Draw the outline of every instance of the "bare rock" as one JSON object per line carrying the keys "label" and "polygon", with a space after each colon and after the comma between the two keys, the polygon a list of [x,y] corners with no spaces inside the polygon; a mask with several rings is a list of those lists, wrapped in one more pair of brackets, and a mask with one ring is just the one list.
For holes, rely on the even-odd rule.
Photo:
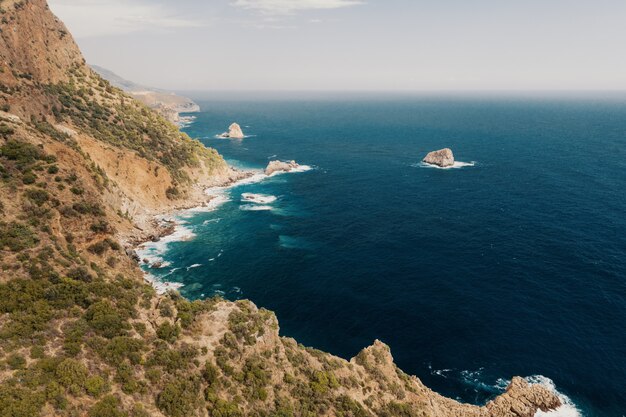
{"label": "bare rock", "polygon": [[441,167],[448,167],[454,165],[454,158],[452,150],[448,148],[443,149],[439,150],[428,153],[423,160],[423,162]]}
{"label": "bare rock", "polygon": [[276,172],[287,172],[291,171],[300,167],[301,166],[294,161],[285,162],[281,161],[275,160],[269,163],[265,170],[265,175],[270,175]]}
{"label": "bare rock", "polygon": [[245,136],[239,124],[235,123],[232,123],[229,127],[229,131],[224,133],[219,136],[223,138],[239,139],[243,139]]}
{"label": "bare rock", "polygon": [[487,410],[491,416],[504,417],[533,417],[538,410],[546,412],[557,408],[562,404],[557,396],[544,386],[537,384],[531,384],[522,378],[514,376],[505,393],[497,397],[486,405]]}

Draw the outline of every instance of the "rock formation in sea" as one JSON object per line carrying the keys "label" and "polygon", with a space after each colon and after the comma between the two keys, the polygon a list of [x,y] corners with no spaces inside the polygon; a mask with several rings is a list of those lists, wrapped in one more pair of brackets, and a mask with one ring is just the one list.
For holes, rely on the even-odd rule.
{"label": "rock formation in sea", "polygon": [[428,153],[423,160],[423,162],[441,167],[448,167],[454,165],[454,158],[452,150],[448,148],[443,149],[439,150]]}
{"label": "rock formation in sea", "polygon": [[269,163],[265,170],[265,174],[270,175],[276,172],[287,172],[291,171],[300,167],[301,166],[294,161],[285,162],[277,160],[274,160]]}
{"label": "rock formation in sea", "polygon": [[239,124],[235,123],[232,123],[229,127],[229,131],[221,134],[220,137],[224,138],[239,139],[243,139],[245,136]]}

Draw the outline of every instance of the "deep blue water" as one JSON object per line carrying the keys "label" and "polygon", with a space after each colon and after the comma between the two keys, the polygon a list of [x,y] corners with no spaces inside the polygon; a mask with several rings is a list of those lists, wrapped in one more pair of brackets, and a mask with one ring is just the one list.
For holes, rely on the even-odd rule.
{"label": "deep blue water", "polygon": [[[220,293],[231,299],[246,298],[277,313],[283,335],[295,337],[299,342],[348,358],[378,338],[389,344],[398,365],[444,395],[479,404],[501,391],[502,380],[515,375],[548,377],[589,416],[624,416],[626,405],[626,99],[582,97],[320,96],[197,99],[203,110],[185,131],[241,166],[263,168],[270,158],[293,160],[315,167],[311,171],[277,176],[227,191],[231,200],[214,211],[185,218],[196,235],[192,241],[171,243],[164,258],[173,265],[156,273],[162,276],[179,267],[165,279],[183,283],[182,294],[193,299]],[[451,146],[458,161],[475,162],[475,166],[446,170],[420,167],[419,162],[428,151]],[[268,211],[242,211],[240,197],[245,191],[279,197]],[[237,120],[251,137],[239,142],[213,138]]]}

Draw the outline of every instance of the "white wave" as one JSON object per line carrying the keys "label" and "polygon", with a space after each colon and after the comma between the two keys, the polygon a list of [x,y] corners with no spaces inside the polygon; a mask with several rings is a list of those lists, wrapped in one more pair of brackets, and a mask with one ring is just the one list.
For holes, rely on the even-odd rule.
{"label": "white wave", "polygon": [[534,417],[580,417],[584,416],[571,399],[564,394],[559,392],[551,379],[541,375],[534,375],[525,379],[532,384],[538,384],[543,386],[555,394],[561,401],[562,405],[554,411],[545,412],[538,410]]}
{"label": "white wave", "polygon": [[214,223],[219,223],[221,220],[221,218],[214,218],[216,219],[211,219],[203,221],[202,225],[206,225]]}
{"label": "white wave", "polygon": [[467,167],[474,167],[477,163],[474,161],[469,162],[455,161],[453,165],[451,166],[445,167],[441,167],[433,164],[429,164],[424,162],[422,162],[410,165],[413,167],[425,168],[442,169],[446,170],[449,169],[457,169]]}
{"label": "white wave", "polygon": [[[463,370],[459,372],[453,369],[448,369],[434,370],[429,366],[432,375],[436,375],[446,379],[451,378],[455,380],[459,380],[465,384],[473,387],[478,390],[500,394],[505,392],[511,381],[503,378],[498,378],[494,384],[485,382],[482,375],[483,367],[476,371]],[[528,383],[541,385],[557,396],[560,400],[562,404],[558,409],[547,412],[537,411],[534,417],[583,417],[582,413],[570,398],[558,391],[553,381],[545,376],[540,375],[536,375],[525,378]]]}
{"label": "white wave", "polygon": [[226,136],[223,135],[225,134],[217,134],[212,137],[216,139],[229,140],[233,140],[237,141],[245,139],[250,138],[256,137],[258,135],[244,135],[243,138],[233,138]]}
{"label": "white wave", "polygon": [[190,269],[197,268],[203,265],[201,264],[194,264],[185,268],[187,269],[185,270],[189,271]]}
{"label": "white wave", "polygon": [[268,205],[264,205],[246,204],[248,205],[243,205],[239,206],[239,209],[243,211],[269,211],[273,210],[273,207]]}
{"label": "white wave", "polygon": [[168,246],[173,242],[192,240],[196,236],[190,228],[183,223],[177,223],[174,229],[174,232],[169,235],[162,237],[159,241],[155,242],[150,241],[143,243],[137,247],[136,251],[141,260],[147,260],[150,265],[158,262],[164,263],[162,256],[168,249]]}
{"label": "white wave", "polygon": [[296,168],[294,168],[288,171],[278,171],[274,172],[267,177],[273,177],[279,175],[287,174],[292,173],[300,173],[309,171],[313,169],[313,167],[308,165],[300,165]]}
{"label": "white wave", "polygon": [[184,286],[182,283],[174,282],[164,281],[151,274],[146,273],[144,277],[145,281],[151,284],[155,289],[158,294],[163,294],[170,290],[176,290]]}
{"label": "white wave", "polygon": [[268,160],[276,158],[278,156],[275,154],[273,155],[272,155],[266,158],[268,159]]}
{"label": "white wave", "polygon": [[[205,190],[205,195],[212,197],[205,205],[192,208],[182,211],[178,216],[184,218],[189,217],[193,217],[196,213],[201,212],[209,212],[214,211],[224,204],[231,200],[223,188],[216,187],[214,188],[210,188]],[[208,222],[214,221],[213,219]],[[218,219],[216,222],[220,221]]]}
{"label": "white wave", "polygon": [[271,195],[260,194],[248,193],[244,193],[240,196],[242,197],[242,201],[255,203],[256,204],[270,204],[276,201],[278,197]]}
{"label": "white wave", "polygon": [[177,124],[179,128],[185,128],[190,126],[197,118],[196,116],[181,116]]}

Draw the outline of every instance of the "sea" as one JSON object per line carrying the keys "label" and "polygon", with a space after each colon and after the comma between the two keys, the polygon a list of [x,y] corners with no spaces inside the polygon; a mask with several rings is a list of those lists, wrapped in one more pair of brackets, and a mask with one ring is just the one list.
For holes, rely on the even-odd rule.
{"label": "sea", "polygon": [[[276,313],[282,335],[349,360],[377,338],[388,344],[398,366],[441,394],[467,403],[483,404],[504,391],[511,377],[518,375],[557,391],[565,404],[558,411],[536,416],[623,417],[626,413],[626,95],[614,93],[433,93],[429,94],[319,93],[190,93],[203,110],[190,116],[183,130],[207,146],[217,149],[232,166],[255,171],[254,177],[228,188],[208,190],[214,198],[209,206],[176,214],[179,226],[174,235],[142,247],[141,256],[164,262],[162,269],[144,268],[160,288],[175,288],[191,300],[219,295],[230,300],[247,299]],[[458,163],[446,170],[420,162],[429,151],[450,147]],[[297,172],[267,176],[262,171],[271,160],[295,161],[302,166]],[[217,138],[233,122],[239,123],[247,137],[242,140]]]}

